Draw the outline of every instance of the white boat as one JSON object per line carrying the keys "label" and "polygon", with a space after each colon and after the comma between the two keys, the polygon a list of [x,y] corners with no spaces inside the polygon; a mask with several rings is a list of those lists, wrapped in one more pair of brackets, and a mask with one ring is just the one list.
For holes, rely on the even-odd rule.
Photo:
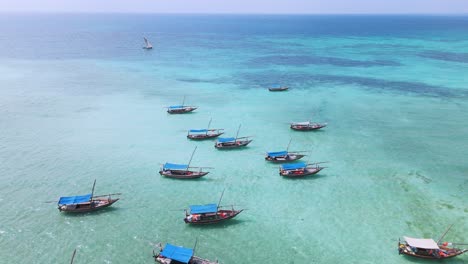
{"label": "white boat", "polygon": [[145,45],[146,46],[142,48],[147,49],[152,49],[153,47],[151,43],[150,43],[146,37],[144,37]]}

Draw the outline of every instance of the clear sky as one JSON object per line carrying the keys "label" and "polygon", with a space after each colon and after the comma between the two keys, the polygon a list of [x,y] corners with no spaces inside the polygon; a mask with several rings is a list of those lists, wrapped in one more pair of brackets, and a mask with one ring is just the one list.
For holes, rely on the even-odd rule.
{"label": "clear sky", "polygon": [[328,13],[443,13],[463,13],[468,14],[468,0],[0,0],[0,12],[126,12],[130,13],[137,12],[162,13],[309,13],[313,14]]}

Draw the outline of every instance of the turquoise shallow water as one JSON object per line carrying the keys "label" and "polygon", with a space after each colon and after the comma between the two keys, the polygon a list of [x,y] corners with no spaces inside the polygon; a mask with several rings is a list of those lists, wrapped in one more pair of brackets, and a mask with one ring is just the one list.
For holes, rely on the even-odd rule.
{"label": "turquoise shallow water", "polygon": [[[397,238],[404,235],[437,239],[449,224],[455,224],[445,239],[465,243],[468,232],[468,171],[466,150],[468,146],[468,78],[468,21],[467,17],[253,16],[70,15],[32,16],[18,15],[0,18],[0,181],[0,263],[68,263],[73,249],[78,248],[75,263],[152,263],[151,252],[157,242],[191,246],[198,237],[197,255],[230,263],[423,263],[397,255]],[[291,150],[310,150],[310,161],[331,161],[321,175],[297,180],[282,179],[277,172],[277,166],[263,162],[263,152],[284,149],[292,137]],[[97,193],[123,192],[122,200],[109,209],[98,213],[73,216],[59,213],[54,203],[43,203],[61,196],[88,193],[95,178]],[[194,227],[184,225],[182,209],[191,204],[216,202],[226,188],[222,203],[248,209],[232,221],[218,226]],[[193,142],[185,138],[187,128],[204,128],[211,117],[213,127],[225,128],[227,136],[234,136],[238,125],[242,123],[241,135],[255,136],[248,148],[237,151],[216,151],[213,141]],[[215,167],[205,178],[195,181],[181,181],[162,178],[157,172],[160,162],[187,162],[195,145],[199,147],[191,164]],[[287,123],[312,119],[330,124],[325,130],[314,133],[291,132]],[[185,95],[186,103],[200,106],[196,113],[185,115],[168,115],[162,107],[180,102]],[[290,85],[291,91],[284,93],[270,93],[264,88],[275,83]],[[148,52],[141,49],[143,35],[149,37],[156,49]],[[468,256],[462,256],[445,263],[465,263]]]}

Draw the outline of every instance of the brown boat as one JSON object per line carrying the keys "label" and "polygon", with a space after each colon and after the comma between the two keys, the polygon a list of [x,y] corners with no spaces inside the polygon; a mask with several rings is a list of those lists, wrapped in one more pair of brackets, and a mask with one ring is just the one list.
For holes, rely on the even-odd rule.
{"label": "brown boat", "polygon": [[239,132],[241,127],[241,125],[240,124],[235,138],[234,137],[224,138],[218,138],[218,139],[215,144],[215,148],[220,149],[232,149],[237,148],[244,147],[251,143],[252,141],[251,137],[247,136],[248,137],[238,137]]}
{"label": "brown boat", "polygon": [[174,264],[178,263],[193,264],[217,264],[219,261],[212,261],[195,256],[194,255],[195,248],[186,248],[169,244],[170,243],[166,243],[165,247],[163,249],[161,244],[159,244],[159,249],[160,251],[157,255],[153,250],[153,257],[156,262],[162,264]]}
{"label": "brown boat", "polygon": [[290,88],[288,87],[278,85],[274,85],[276,86],[273,86],[269,88],[268,87],[269,91],[273,92],[286,91]]}
{"label": "brown boat", "polygon": [[300,153],[305,151],[289,151],[289,149],[292,139],[291,139],[288,144],[287,148],[283,151],[269,152],[266,153],[265,160],[268,161],[275,163],[279,163],[290,162],[298,160],[302,158],[307,155],[302,154]]}
{"label": "brown boat", "polygon": [[280,166],[279,173],[281,176],[293,178],[302,177],[316,174],[325,168],[318,165],[319,163],[308,164],[301,162],[299,163],[293,163],[283,164]]}
{"label": "brown boat", "polygon": [[320,129],[325,127],[328,125],[325,123],[316,123],[308,121],[307,122],[303,122],[291,123],[290,128],[294,130],[301,131],[311,131]]}
{"label": "brown boat", "polygon": [[185,103],[185,95],[183,101],[181,105],[174,105],[167,107],[167,112],[170,114],[180,114],[189,113],[197,109],[199,107],[193,106],[187,106],[183,103]]}
{"label": "brown boat", "polygon": [[184,164],[166,163],[162,165],[159,174],[166,177],[178,179],[193,179],[202,177],[210,173],[202,170],[211,167],[190,167],[191,162],[197,148],[196,146],[191,156],[188,164]]}
{"label": "brown boat", "polygon": [[224,134],[224,129],[211,129],[209,128],[212,120],[210,118],[210,120],[206,129],[192,129],[188,131],[187,138],[194,140],[202,140],[215,138],[223,134]]}
{"label": "brown boat", "polygon": [[188,224],[202,225],[205,224],[213,224],[225,221],[231,219],[235,217],[243,211],[243,209],[239,210],[235,210],[233,205],[231,210],[220,210],[221,206],[220,205],[224,192],[224,189],[220,198],[218,204],[194,205],[190,205],[190,214],[185,209],[185,215],[184,222]]}
{"label": "brown boat", "polygon": [[116,199],[111,198],[111,195],[120,195],[118,194],[110,194],[104,195],[94,196],[94,189],[96,181],[95,181],[93,186],[92,193],[84,195],[76,196],[60,197],[58,203],[58,207],[59,211],[63,212],[74,213],[82,213],[95,211],[106,207],[110,206],[119,200],[119,198],[114,198]]}
{"label": "brown boat", "polygon": [[403,236],[404,240],[402,243],[399,239],[398,246],[398,250],[399,254],[403,254],[408,256],[425,259],[445,259],[454,257],[463,254],[468,251],[468,249],[461,249],[454,246],[457,245],[468,245],[463,243],[453,243],[445,242],[441,243],[442,239],[447,233],[453,225],[447,229],[447,230],[441,238],[437,242],[432,239],[426,239],[414,238]]}

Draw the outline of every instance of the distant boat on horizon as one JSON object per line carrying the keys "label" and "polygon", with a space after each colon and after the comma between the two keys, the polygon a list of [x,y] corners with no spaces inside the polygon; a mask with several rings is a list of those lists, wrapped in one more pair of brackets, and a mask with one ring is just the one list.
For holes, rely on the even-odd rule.
{"label": "distant boat on horizon", "polygon": [[142,48],[145,49],[152,49],[153,47],[151,43],[150,43],[146,37],[144,37],[145,47]]}

